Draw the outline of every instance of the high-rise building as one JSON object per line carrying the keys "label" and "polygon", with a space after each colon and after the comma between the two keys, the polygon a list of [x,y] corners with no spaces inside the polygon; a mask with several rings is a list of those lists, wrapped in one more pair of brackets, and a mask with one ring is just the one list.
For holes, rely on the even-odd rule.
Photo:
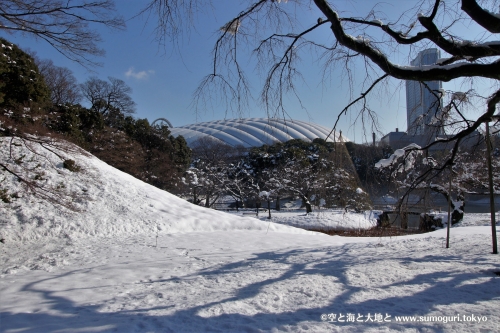
{"label": "high-rise building", "polygon": [[[442,129],[438,126],[442,104],[441,99],[435,96],[440,96],[442,86],[442,81],[425,81],[425,85],[418,81],[408,81],[406,83],[406,94],[408,135],[424,135],[428,136],[433,135],[444,134]],[[435,64],[440,57],[440,51],[434,47],[420,52],[415,59],[411,61],[411,66],[418,67]]]}

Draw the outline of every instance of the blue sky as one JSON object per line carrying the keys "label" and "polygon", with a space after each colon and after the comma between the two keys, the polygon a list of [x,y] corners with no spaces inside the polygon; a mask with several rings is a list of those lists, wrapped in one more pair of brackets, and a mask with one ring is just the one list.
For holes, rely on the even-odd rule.
{"label": "blue sky", "polygon": [[[196,17],[195,29],[179,40],[176,47],[169,45],[162,49],[155,40],[153,32],[155,17],[133,17],[146,5],[147,1],[127,0],[116,0],[117,10],[127,21],[126,31],[112,31],[98,27],[103,40],[100,45],[106,52],[106,57],[95,59],[104,65],[91,72],[65,58],[45,42],[16,35],[7,35],[0,31],[0,35],[23,48],[35,51],[40,58],[53,60],[56,65],[71,69],[80,83],[94,75],[102,79],[111,76],[124,80],[133,90],[132,97],[137,104],[136,118],[146,118],[151,122],[159,117],[167,118],[175,127],[197,122],[239,117],[240,115],[227,110],[221,105],[195,112],[192,106],[193,94],[203,77],[211,72],[211,53],[219,28],[245,8],[249,1],[215,1],[212,9]],[[349,101],[350,89],[340,69],[330,72],[328,80],[322,80],[324,68],[314,63],[305,52],[300,68],[305,80],[297,82],[299,96],[303,103],[302,107],[293,97],[285,99],[288,115],[293,119],[315,122],[329,128],[333,126],[338,114]],[[379,114],[380,130],[385,133],[393,130],[397,127],[406,130],[406,108],[404,84],[391,80],[389,87],[373,97],[371,107]],[[371,129],[365,134],[360,122],[353,126],[356,112],[342,118],[339,127],[348,138],[359,143],[371,140]],[[367,14],[375,2],[366,0],[352,1],[345,0],[335,2],[344,15],[361,17]],[[390,1],[380,4],[380,17],[384,22],[398,12],[415,4],[412,0]],[[364,66],[360,62],[353,66],[355,80],[352,95],[359,96],[364,72]],[[321,14],[313,6],[310,11],[296,13],[303,23],[303,27],[310,27]],[[242,116],[249,117],[267,117],[266,111],[259,102],[251,102],[250,109]],[[315,34],[315,38],[330,43],[334,42],[331,32],[326,25]],[[264,78],[254,75],[250,81],[254,96],[258,98]],[[392,60],[404,65],[409,62],[408,50],[390,55]],[[255,61],[242,62],[249,74],[254,71]],[[445,84],[444,88],[449,89],[452,84]],[[473,28],[464,26],[463,29],[475,30]],[[290,2],[282,6],[292,6]]]}

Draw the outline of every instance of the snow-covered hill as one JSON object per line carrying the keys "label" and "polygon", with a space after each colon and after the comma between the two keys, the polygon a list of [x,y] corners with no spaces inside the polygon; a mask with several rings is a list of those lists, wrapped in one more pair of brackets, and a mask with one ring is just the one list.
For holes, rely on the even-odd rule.
{"label": "snow-covered hill", "polygon": [[[9,194],[22,193],[21,198],[13,198],[11,203],[0,202],[0,221],[3,225],[0,234],[6,241],[29,240],[51,237],[78,237],[82,235],[101,236],[116,236],[126,234],[147,233],[151,234],[164,233],[224,230],[243,230],[280,231],[290,233],[308,233],[302,230],[272,223],[268,224],[252,218],[240,218],[221,212],[193,205],[169,193],[156,188],[112,167],[93,156],[82,151],[70,144],[62,142],[54,142],[61,149],[49,148],[53,151],[46,150],[37,143],[24,142],[14,138],[15,145],[11,145],[10,138],[0,138],[0,160],[11,168],[26,173],[25,169],[33,169],[26,177],[36,177],[37,172],[41,173],[41,185],[70,200],[77,212],[61,206],[51,204],[33,195],[26,195],[25,185],[19,182],[13,174],[4,173],[5,178],[0,184]],[[81,170],[75,173],[63,167],[63,159],[73,159]],[[14,162],[23,155],[21,164]]]}

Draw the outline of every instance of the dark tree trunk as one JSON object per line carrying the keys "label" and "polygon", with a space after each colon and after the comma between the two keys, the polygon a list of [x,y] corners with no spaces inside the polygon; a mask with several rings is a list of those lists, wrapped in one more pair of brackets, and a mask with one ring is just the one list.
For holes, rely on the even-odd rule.
{"label": "dark tree trunk", "polygon": [[277,196],[276,201],[275,209],[278,211],[280,211],[280,196]]}
{"label": "dark tree trunk", "polygon": [[305,204],[306,208],[306,213],[310,213],[312,212],[312,208],[311,204],[307,201]]}
{"label": "dark tree trunk", "polygon": [[193,190],[193,202],[196,206],[197,205],[199,204],[199,200],[197,194],[197,190],[195,187]]}
{"label": "dark tree trunk", "polygon": [[454,202],[451,203],[451,207],[453,210],[451,216],[452,225],[457,223],[461,221],[463,218],[464,214],[465,198],[463,194],[462,193],[457,196],[457,201],[462,203],[461,204],[461,205],[457,207],[452,203]]}
{"label": "dark tree trunk", "polygon": [[306,209],[306,213],[311,213],[312,211],[312,207],[309,201],[305,196],[301,195],[302,200],[304,205],[305,205]]}
{"label": "dark tree trunk", "polygon": [[460,205],[456,207],[450,192],[446,191],[448,190],[444,190],[441,186],[433,186],[431,185],[430,189],[436,192],[441,194],[445,197],[447,202],[450,202],[450,207],[452,211],[451,214],[451,219],[452,225],[457,223],[462,220],[464,215],[465,197],[463,193],[460,193],[457,195],[456,202],[460,203]]}

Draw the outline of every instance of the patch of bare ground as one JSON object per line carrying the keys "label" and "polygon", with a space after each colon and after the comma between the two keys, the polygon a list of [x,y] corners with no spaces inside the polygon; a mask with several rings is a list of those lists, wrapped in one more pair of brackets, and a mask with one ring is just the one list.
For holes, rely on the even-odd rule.
{"label": "patch of bare ground", "polygon": [[333,236],[335,235],[347,237],[388,237],[408,235],[425,233],[426,231],[419,230],[413,229],[405,229],[385,227],[375,227],[368,229],[351,229],[347,230],[328,228],[310,228],[306,230],[317,232],[320,232],[329,235]]}

